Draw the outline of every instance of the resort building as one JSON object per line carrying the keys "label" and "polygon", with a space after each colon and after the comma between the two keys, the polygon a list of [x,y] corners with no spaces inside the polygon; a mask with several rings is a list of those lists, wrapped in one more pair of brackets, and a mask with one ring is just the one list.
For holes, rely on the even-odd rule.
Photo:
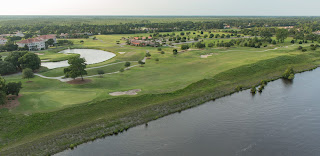
{"label": "resort building", "polygon": [[46,43],[49,39],[53,39],[55,44],[56,43],[57,43],[56,39],[56,35],[52,34],[50,35],[42,35],[38,37],[24,40],[17,42],[18,47],[25,47],[25,45],[27,45],[29,49],[29,51],[40,50],[44,50],[46,47]]}

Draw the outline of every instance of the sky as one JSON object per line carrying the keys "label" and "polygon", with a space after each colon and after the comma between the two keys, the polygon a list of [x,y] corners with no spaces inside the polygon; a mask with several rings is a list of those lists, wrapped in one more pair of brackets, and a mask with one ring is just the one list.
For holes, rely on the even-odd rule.
{"label": "sky", "polygon": [[0,15],[183,15],[187,16],[192,15],[210,15],[217,16],[221,15],[242,16],[320,16],[320,0],[155,0],[78,0],[55,0],[51,1],[41,0],[1,0]]}

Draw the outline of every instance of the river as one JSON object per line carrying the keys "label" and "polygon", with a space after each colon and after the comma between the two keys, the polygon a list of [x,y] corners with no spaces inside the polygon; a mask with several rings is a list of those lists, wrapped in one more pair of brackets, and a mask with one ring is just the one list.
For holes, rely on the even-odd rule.
{"label": "river", "polygon": [[58,156],[99,156],[111,155],[124,156],[130,155],[157,156],[171,156],[175,155],[192,156],[196,155],[251,156],[284,156],[311,156],[320,154],[320,83],[319,79],[320,75],[320,68],[310,72],[305,72],[297,75],[292,83],[280,79],[268,84],[261,94],[251,95],[248,90],[215,100],[185,111],[167,116],[157,120],[149,122],[148,126],[143,125],[132,128],[122,134],[99,139],[93,142],[82,144],[73,150],[69,150],[56,154]]}

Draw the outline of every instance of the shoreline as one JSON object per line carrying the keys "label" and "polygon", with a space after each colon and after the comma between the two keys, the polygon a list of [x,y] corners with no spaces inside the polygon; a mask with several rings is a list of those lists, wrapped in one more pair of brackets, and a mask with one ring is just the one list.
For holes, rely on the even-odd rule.
{"label": "shoreline", "polygon": [[[236,92],[235,88],[240,85],[244,86],[244,90],[257,85],[262,80],[273,81],[279,79],[285,69],[289,65],[293,65],[297,73],[299,73],[312,70],[317,68],[318,64],[311,64],[310,60],[305,60],[301,62],[298,60],[289,60],[290,63],[284,62],[280,59],[271,59],[260,61],[272,66],[275,61],[282,66],[270,69],[262,69],[258,68],[257,72],[253,71],[253,75],[243,73],[244,69],[251,69],[255,64],[241,66],[216,75],[213,79],[205,79],[194,83],[183,89],[170,93],[151,95],[144,95],[136,97],[137,101],[131,102],[147,102],[147,104],[143,106],[138,110],[122,113],[112,116],[109,120],[101,118],[103,115],[97,117],[93,120],[81,123],[66,129],[53,131],[48,135],[43,135],[36,139],[27,142],[23,142],[2,150],[4,154],[8,155],[37,154],[44,155],[57,153],[65,150],[69,148],[74,148],[78,145],[95,140],[95,139],[102,138],[112,135],[117,135],[131,128],[165,116],[191,108],[195,107],[209,101],[230,95]],[[104,103],[121,101],[128,102],[133,98],[116,98],[118,99],[113,99],[101,101],[100,105]],[[87,104],[82,107],[93,107],[98,104]],[[163,98],[168,98],[161,101],[154,101]],[[234,81],[232,76],[239,78]],[[220,80],[218,80],[225,77],[225,76],[229,78]],[[251,79],[247,79],[248,75]],[[36,145],[42,145],[40,147]],[[63,112],[63,110],[58,112]]]}

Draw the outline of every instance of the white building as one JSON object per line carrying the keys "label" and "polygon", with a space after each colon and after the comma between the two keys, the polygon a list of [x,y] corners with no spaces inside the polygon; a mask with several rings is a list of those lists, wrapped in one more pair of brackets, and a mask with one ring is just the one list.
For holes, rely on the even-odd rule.
{"label": "white building", "polygon": [[44,35],[34,38],[24,40],[17,42],[18,47],[22,47],[21,48],[25,47],[25,45],[27,45],[29,49],[29,51],[40,50],[42,50],[46,48],[46,44],[45,44],[49,39],[53,39],[55,44],[56,42],[57,44],[56,39],[56,35]]}
{"label": "white building", "polygon": [[7,39],[0,37],[0,45],[3,45],[7,43]]}
{"label": "white building", "polygon": [[17,31],[15,35],[14,33],[14,36],[18,36],[23,38],[25,35],[20,31],[18,31],[18,33]]}

